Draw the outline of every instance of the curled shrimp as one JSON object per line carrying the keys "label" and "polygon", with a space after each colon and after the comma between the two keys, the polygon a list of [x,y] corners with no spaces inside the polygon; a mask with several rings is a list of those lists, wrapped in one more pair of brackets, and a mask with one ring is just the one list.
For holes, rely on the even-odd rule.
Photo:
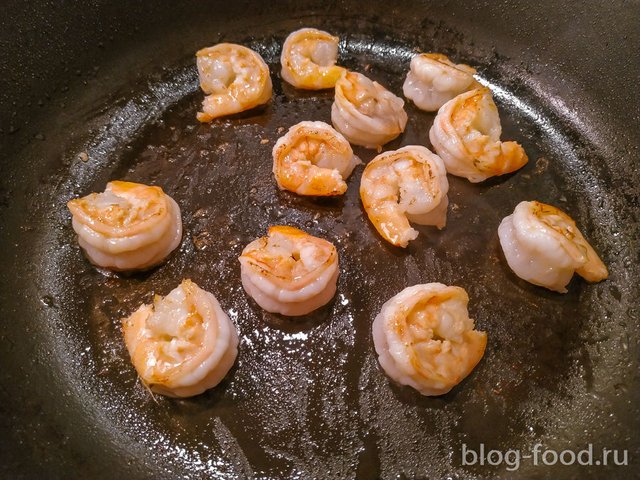
{"label": "curled shrimp", "polygon": [[369,148],[379,148],[386,143],[397,137],[404,131],[408,117],[403,108],[405,102],[378,83],[369,79],[361,74],[353,72],[346,72],[337,82],[335,86],[335,97],[331,112],[332,125],[352,143]]}
{"label": "curled shrimp", "polygon": [[140,270],[150,268],[162,262],[180,243],[182,236],[182,224],[179,207],[173,199],[164,193],[160,187],[121,181],[113,181],[108,183],[104,192],[91,194],[85,197],[68,201],[68,207],[72,214],[72,225],[78,236],[78,241],[90,261],[97,266],[117,271]]}
{"label": "curled shrimp", "polygon": [[423,225],[433,225],[440,229],[445,226],[448,202],[447,192],[449,187],[445,168],[441,159],[425,147],[413,145],[401,148],[395,151],[384,152],[376,157],[366,166],[361,179],[360,193],[364,208],[370,220],[384,239],[396,246],[406,247],[409,241],[417,238],[418,232],[411,227],[410,221]]}
{"label": "curled shrimp", "polygon": [[497,108],[488,88],[479,88],[459,95],[446,103],[439,110],[429,134],[431,142],[437,154],[442,158],[449,173],[466,178],[473,183],[480,182],[490,177],[509,173],[519,169],[527,163],[528,158],[524,150],[518,143],[512,141],[500,142],[501,126]]}
{"label": "curled shrimp", "polygon": [[588,282],[597,282],[609,277],[607,268],[594,250],[581,233],[571,217],[556,207],[535,201],[523,201],[517,205],[513,213],[501,221],[498,231],[499,239],[507,262],[517,276],[531,283],[562,293],[567,292],[566,286],[576,272]]}
{"label": "curled shrimp", "polygon": [[477,72],[471,67],[464,64],[455,64],[444,55],[436,53],[423,53],[413,57],[410,64],[410,68],[403,86],[403,92],[406,98],[410,99],[421,109],[427,111],[436,111],[448,101],[460,94],[473,88],[479,87],[473,76]]}
{"label": "curled shrimp", "polygon": [[354,154],[349,142],[329,125],[323,122],[303,121],[291,127],[287,133],[277,141],[273,149],[273,172],[280,189],[292,191],[300,195],[330,196],[343,194],[347,188],[346,180],[360,160]]}
{"label": "curled shrimp", "polygon": [[284,42],[281,58],[282,69],[281,74],[284,80],[297,88],[315,90],[333,88],[345,69],[335,64],[337,59],[339,38],[326,32],[311,28],[303,28],[291,33]]}
{"label": "curled shrimp", "polygon": [[269,228],[268,235],[255,240],[245,247],[240,257],[242,285],[247,293],[266,311],[289,316],[298,316],[307,314],[325,304],[334,296],[339,272],[338,263],[338,255],[336,249],[330,242],[310,235],[296,228],[285,226],[273,226]]}
{"label": "curled shrimp", "polygon": [[411,386],[423,395],[432,396],[445,394],[466,377],[475,367],[484,355],[487,339],[486,333],[474,330],[474,321],[469,318],[467,307],[469,297],[464,289],[439,283],[429,283],[406,288],[386,302],[374,320],[372,328],[374,344],[380,364],[388,376],[398,383]]}
{"label": "curled shrimp", "polygon": [[200,289],[193,281],[186,279],[164,298],[156,295],[153,304],[143,305],[129,317],[122,319],[122,327],[125,343],[136,371],[144,384],[153,392],[172,397],[187,397],[199,394],[219,383],[232,367],[237,355],[238,336],[235,327],[212,294]]}
{"label": "curled shrimp", "polygon": [[207,94],[202,105],[202,112],[198,112],[197,117],[200,122],[209,122],[216,118],[245,111],[266,103],[270,100],[272,93],[272,84],[268,67],[260,55],[256,52],[244,46],[228,43],[222,43],[214,46],[202,49],[196,53],[200,84],[203,91]]}

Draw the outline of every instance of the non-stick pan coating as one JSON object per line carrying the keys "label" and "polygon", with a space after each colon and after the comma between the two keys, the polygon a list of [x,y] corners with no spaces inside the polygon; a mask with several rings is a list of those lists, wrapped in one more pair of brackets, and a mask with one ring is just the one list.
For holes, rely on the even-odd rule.
{"label": "non-stick pan coating", "polygon": [[[454,4],[461,18],[415,3],[417,16],[404,4],[385,13],[386,7],[355,2],[316,9],[281,6],[288,14],[236,4],[216,13],[212,2],[199,16],[193,5],[177,8],[173,24],[165,13],[149,7],[157,32],[140,22],[138,34],[120,29],[130,21],[119,17],[111,35],[101,35],[93,69],[85,66],[75,74],[72,58],[65,58],[67,86],[43,98],[44,105],[15,105],[16,114],[1,125],[10,156],[3,159],[2,211],[3,237],[0,403],[3,469],[14,476],[165,478],[177,477],[348,478],[432,477],[597,478],[604,473],[631,479],[638,460],[638,303],[637,153],[626,149],[633,138],[593,92],[577,90],[582,65],[574,67],[575,78],[559,78],[560,67],[545,65],[544,55],[558,55],[542,48],[524,59],[510,56],[509,26],[492,40],[481,24],[482,10],[468,12]],[[279,47],[290,30],[311,25],[340,35],[340,64],[364,73],[399,94],[409,60],[414,51],[440,51],[477,68],[483,81],[493,88],[503,123],[503,138],[521,142],[531,161],[522,171],[475,185],[450,175],[450,206],[446,230],[418,226],[421,235],[405,250],[392,248],[377,235],[360,206],[358,188],[362,167],[357,168],[342,199],[310,199],[279,191],[271,175],[271,148],[288,127],[302,120],[330,120],[331,92],[301,92],[284,83],[279,76]],[[203,395],[181,401],[150,395],[137,380],[121,338],[119,320],[157,293],[165,295],[186,277],[215,294],[240,331],[239,360],[222,384]],[[449,394],[431,399],[389,382],[377,363],[370,333],[371,323],[383,303],[408,285],[437,281],[466,288],[471,316],[488,335],[487,354],[472,374]],[[131,276],[105,275],[89,265],[76,243],[65,204],[69,199],[102,189],[111,178],[161,185],[181,206],[185,233],[181,247],[158,269]],[[265,314],[241,289],[237,257],[244,246],[274,224],[294,225],[336,244],[342,265],[336,298],[327,306],[301,320]],[[507,267],[498,243],[497,225],[520,201],[536,199],[569,211],[610,268],[610,279],[593,286],[575,278],[564,296],[521,282]],[[257,50],[270,65],[275,95],[268,106],[204,126],[194,120],[201,100],[193,57],[196,49],[222,41],[238,42]],[[631,467],[587,468],[578,466],[535,467],[524,459],[518,471],[506,472],[506,466],[461,466],[461,445],[530,452],[537,442],[555,450],[593,448],[628,449]],[[407,103],[408,130],[385,149],[411,144],[430,145],[427,134],[434,117]],[[523,22],[519,33],[545,45],[550,44]],[[355,149],[364,162],[376,155],[372,150]],[[573,38],[579,54],[588,36]],[[28,124],[20,124],[25,109],[32,113]],[[130,14],[142,21],[144,12],[135,10]],[[566,43],[571,35],[557,30]],[[511,17],[515,6],[503,5]],[[608,72],[599,72],[614,85]]]}

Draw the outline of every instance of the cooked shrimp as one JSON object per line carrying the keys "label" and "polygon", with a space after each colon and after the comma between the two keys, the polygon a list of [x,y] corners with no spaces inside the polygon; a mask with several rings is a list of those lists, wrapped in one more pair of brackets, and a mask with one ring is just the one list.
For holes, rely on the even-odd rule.
{"label": "cooked shrimp", "polygon": [[351,143],[369,148],[378,148],[400,135],[404,131],[408,117],[403,108],[405,102],[376,82],[369,79],[361,74],[353,72],[346,72],[337,82],[335,86],[335,97],[331,112],[331,119],[334,127],[348,139]]}
{"label": "cooked shrimp", "polygon": [[272,93],[272,84],[268,67],[260,55],[256,52],[243,46],[229,43],[223,43],[198,51],[196,55],[201,88],[207,94],[202,105],[202,111],[197,114],[198,121],[209,122],[216,118],[245,111],[266,103],[270,100]]}
{"label": "cooked shrimp", "polygon": [[284,42],[281,58],[282,69],[281,74],[283,79],[297,88],[315,90],[333,88],[345,69],[335,64],[337,59],[339,38],[326,32],[311,28],[303,28],[291,33]]}
{"label": "cooked shrimp", "polygon": [[294,192],[301,195],[330,196],[343,194],[347,188],[345,180],[361,161],[354,154],[349,142],[329,125],[323,122],[303,121],[291,127],[287,133],[277,141],[273,149],[273,172],[280,189]]}
{"label": "cooked shrimp", "polygon": [[116,271],[139,270],[150,268],[162,262],[180,243],[182,236],[182,224],[179,207],[173,199],[164,193],[160,187],[121,181],[108,182],[104,193],[93,193],[85,197],[68,201],[68,207],[72,214],[72,225],[78,236],[78,241],[90,261],[95,265]]}
{"label": "cooked shrimp", "polygon": [[436,111],[449,100],[466,91],[480,86],[473,76],[476,72],[472,67],[464,64],[455,64],[444,55],[436,53],[418,54],[412,58],[409,71],[403,86],[404,96],[412,100],[420,109],[431,112]]}
{"label": "cooked shrimp", "polygon": [[528,158],[524,150],[518,143],[512,141],[500,142],[501,126],[497,109],[488,88],[480,88],[458,95],[440,108],[430,131],[430,140],[437,154],[442,158],[449,173],[466,178],[473,183],[480,182],[490,177],[509,173],[519,169],[527,163]]}
{"label": "cooked shrimp", "polygon": [[439,283],[430,283],[408,287],[385,303],[373,323],[373,340],[380,364],[389,377],[400,384],[411,386],[423,395],[432,396],[445,394],[466,377],[480,361],[484,353],[487,339],[486,333],[474,330],[474,321],[470,319],[467,311],[468,295],[464,289]]}
{"label": "cooked shrimp", "polygon": [[337,249],[328,241],[314,237],[296,228],[285,226],[274,226],[269,228],[268,236],[260,238],[247,245],[239,258],[241,265],[241,278],[244,289],[262,308],[269,312],[290,316],[298,316],[307,314],[325,304],[334,296],[339,272]]}
{"label": "cooked shrimp", "polygon": [[410,225],[410,221],[423,225],[433,225],[440,229],[445,226],[448,202],[447,192],[449,187],[445,168],[441,159],[425,147],[413,145],[401,148],[395,151],[384,152],[376,157],[366,166],[361,179],[360,194],[367,215],[379,233],[390,243],[397,246],[406,247],[409,241],[415,239],[419,234]]}
{"label": "cooked shrimp", "polygon": [[523,201],[517,205],[513,213],[502,220],[498,230],[499,239],[507,262],[517,276],[531,283],[562,293],[567,292],[566,286],[576,272],[589,282],[598,282],[609,277],[607,268],[594,250],[581,233],[573,220],[567,214],[555,207],[536,201]]}
{"label": "cooked shrimp", "polygon": [[212,294],[200,289],[193,281],[186,279],[165,297],[156,296],[152,305],[143,305],[129,317],[122,319],[122,328],[126,345],[133,364],[142,382],[154,392],[171,397],[188,397],[197,395],[217,385],[229,371],[237,356],[238,337],[235,327]]}

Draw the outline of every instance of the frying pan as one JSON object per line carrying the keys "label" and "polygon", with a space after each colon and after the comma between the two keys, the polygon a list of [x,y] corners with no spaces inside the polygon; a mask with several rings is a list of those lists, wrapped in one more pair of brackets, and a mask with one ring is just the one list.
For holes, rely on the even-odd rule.
{"label": "frying pan", "polygon": [[[639,296],[638,204],[639,197],[637,80],[638,2],[527,2],[290,1],[54,2],[4,2],[0,33],[0,138],[2,155],[0,281],[0,457],[4,478],[602,478],[637,478],[640,455],[638,383]],[[482,81],[492,88],[502,116],[503,138],[521,141],[531,160],[520,172],[474,185],[451,176],[449,223],[441,233],[425,226],[406,251],[388,246],[368,223],[358,199],[359,166],[344,198],[319,200],[278,192],[270,173],[270,150],[284,129],[301,120],[329,120],[332,92],[301,93],[279,79],[278,56],[284,36],[301,26],[315,26],[340,35],[340,64],[369,75],[398,94],[412,53],[436,50],[477,68]],[[217,296],[242,336],[237,363],[221,386],[195,398],[180,400],[152,397],[137,380],[120,336],[119,320],[155,293],[166,294],[187,276]],[[462,286],[470,293],[470,314],[488,335],[486,356],[471,375],[446,396],[428,398],[391,383],[377,365],[370,334],[371,322],[382,303],[408,285],[433,281]],[[130,276],[105,275],[90,266],[77,247],[65,204],[70,198],[101,190],[111,178],[159,184],[181,204],[186,235],[178,251],[160,268]],[[314,314],[296,321],[264,313],[244,293],[239,282],[238,252],[273,224],[291,224],[336,243],[342,264],[336,299]],[[519,201],[535,199],[568,210],[608,265],[611,278],[593,286],[575,278],[564,296],[521,282],[506,266],[497,238],[497,226]],[[275,94],[269,106],[202,126],[194,120],[202,95],[197,86],[193,52],[224,40],[254,47],[270,65]],[[523,458],[520,466],[463,464],[462,446],[531,453],[536,444],[557,451],[586,448],[627,450],[629,466],[534,465]],[[432,116],[408,105],[408,131],[386,148],[415,143],[427,145]],[[358,148],[356,153],[367,162],[375,153]]]}

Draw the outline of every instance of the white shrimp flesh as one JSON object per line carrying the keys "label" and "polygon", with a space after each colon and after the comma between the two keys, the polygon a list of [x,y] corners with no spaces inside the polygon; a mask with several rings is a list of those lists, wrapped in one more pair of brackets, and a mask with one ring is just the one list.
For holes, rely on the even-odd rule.
{"label": "white shrimp flesh", "polygon": [[566,287],[575,272],[589,282],[598,282],[608,277],[608,270],[598,255],[582,234],[571,217],[556,207],[535,201],[523,201],[517,205],[513,213],[502,220],[498,230],[500,243],[508,264],[517,276],[533,284],[562,293],[567,293]]}
{"label": "white shrimp flesh", "polygon": [[301,89],[316,90],[332,88],[346,69],[336,65],[339,39],[324,31],[312,28],[303,28],[291,33],[285,40],[281,55],[281,75],[284,80],[295,87]]}
{"label": "white shrimp flesh", "polygon": [[199,50],[196,54],[200,85],[206,96],[202,105],[202,111],[197,113],[197,117],[200,122],[209,122],[218,117],[235,114],[252,109],[269,101],[272,95],[272,83],[268,66],[257,52],[240,45],[228,43],[222,43],[214,46]]}
{"label": "white shrimp flesh", "polygon": [[369,148],[378,148],[399,136],[405,129],[408,117],[404,109],[404,101],[378,83],[361,74],[353,72],[346,72],[335,84],[335,96],[331,112],[332,125],[351,143]]}
{"label": "white shrimp flesh", "polygon": [[457,96],[442,106],[439,110],[429,134],[431,142],[436,152],[444,162],[448,173],[466,178],[473,183],[481,182],[488,178],[513,172],[527,164],[528,158],[524,150],[518,143],[512,141],[500,142],[501,126],[498,111],[488,88],[478,88]]}
{"label": "white shrimp flesh", "polygon": [[164,193],[160,187],[122,181],[113,181],[108,183],[104,192],[91,194],[85,197],[68,201],[68,207],[72,214],[72,225],[78,236],[78,242],[91,262],[97,266],[116,271],[128,271],[148,269],[161,263],[180,243],[182,236],[182,224],[179,207],[173,199]]}
{"label": "white shrimp flesh", "polygon": [[233,365],[237,356],[238,337],[236,328],[213,295],[201,289],[193,281],[186,279],[165,297],[156,296],[152,305],[143,305],[130,316],[122,320],[122,328],[126,345],[132,362],[142,382],[153,392],[172,397],[188,397],[197,395],[217,385],[226,375]]}
{"label": "white shrimp flesh", "polygon": [[408,287],[386,302],[374,320],[372,330],[375,349],[381,366],[388,376],[398,383],[412,387],[423,395],[432,396],[445,394],[469,375],[484,355],[487,339],[486,333],[474,329],[474,321],[469,318],[467,307],[469,298],[465,290],[455,286],[447,286],[440,283],[430,283]]}
{"label": "white shrimp flesh", "polygon": [[249,296],[253,298],[260,307],[269,312],[290,316],[299,316],[308,314],[329,302],[336,292],[336,284],[339,272],[337,250],[330,242],[310,235],[296,228],[287,226],[273,226],[269,228],[268,235],[255,240],[245,247],[240,257],[242,285]]}
{"label": "white shrimp flesh", "polygon": [[273,149],[273,172],[280,189],[294,192],[300,195],[325,196],[342,195],[347,189],[346,180],[353,170],[361,161],[354,154],[349,142],[329,125],[319,121],[303,121],[291,127],[287,133],[277,141]]}
{"label": "white shrimp flesh", "polygon": [[444,164],[440,158],[423,146],[412,145],[403,147],[395,151],[384,152],[373,159],[366,167],[362,175],[360,193],[364,208],[370,220],[383,238],[395,246],[406,247],[409,241],[415,239],[419,233],[411,227],[410,221],[421,225],[433,225],[442,230],[446,224],[449,185]]}
{"label": "white shrimp flesh", "polygon": [[410,64],[410,68],[403,86],[403,92],[405,97],[413,101],[418,108],[430,112],[436,111],[448,101],[460,94],[469,90],[480,86],[473,76],[476,72],[472,67],[464,64],[456,64],[452,62],[444,55],[436,53],[423,53],[413,57]]}

